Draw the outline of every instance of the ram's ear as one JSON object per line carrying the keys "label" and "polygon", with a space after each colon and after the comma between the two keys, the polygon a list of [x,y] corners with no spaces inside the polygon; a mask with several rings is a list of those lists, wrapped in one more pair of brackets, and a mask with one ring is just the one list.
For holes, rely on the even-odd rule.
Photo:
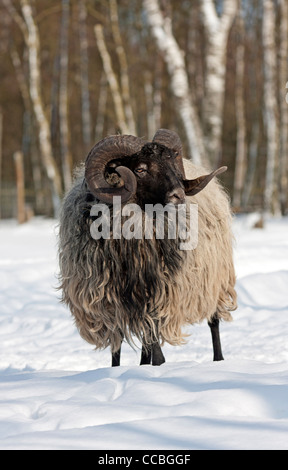
{"label": "ram's ear", "polygon": [[185,191],[186,196],[191,196],[196,194],[206,187],[206,185],[210,182],[212,178],[226,171],[228,167],[224,166],[220,168],[207,175],[204,175],[194,179],[190,180],[183,180],[184,187]]}

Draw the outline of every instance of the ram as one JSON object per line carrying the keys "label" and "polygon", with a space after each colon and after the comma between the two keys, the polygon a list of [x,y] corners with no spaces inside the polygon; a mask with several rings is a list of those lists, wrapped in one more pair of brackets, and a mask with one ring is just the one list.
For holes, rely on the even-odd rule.
{"label": "ram", "polygon": [[[161,347],[166,342],[175,346],[186,342],[185,325],[197,323],[207,320],[211,330],[214,355],[216,361],[223,359],[219,329],[219,320],[232,320],[231,313],[236,307],[235,276],[233,262],[231,223],[231,215],[228,197],[215,176],[224,171],[226,166],[209,173],[184,159],[181,140],[175,132],[160,128],[150,143],[130,135],[108,136],[96,144],[87,156],[84,167],[79,170],[73,186],[64,199],[60,220],[59,239],[60,286],[62,290],[62,301],[68,305],[75,320],[80,335],[97,349],[111,347],[112,366],[120,365],[121,345],[124,340],[133,345],[138,338],[142,347],[140,364],[161,365],[165,360]],[[93,224],[100,219],[91,208],[107,206],[111,221],[116,218],[123,225],[128,218],[113,212],[113,203],[120,200],[122,210],[132,203],[141,210],[144,220],[147,207],[186,207],[188,225],[191,204],[198,209],[198,240],[193,250],[181,249],[183,238],[178,228],[175,236],[158,237],[154,223],[151,237],[132,237],[116,236],[110,224],[111,236],[97,237],[91,235]],[[170,219],[169,212],[164,212],[163,224],[167,227]]]}

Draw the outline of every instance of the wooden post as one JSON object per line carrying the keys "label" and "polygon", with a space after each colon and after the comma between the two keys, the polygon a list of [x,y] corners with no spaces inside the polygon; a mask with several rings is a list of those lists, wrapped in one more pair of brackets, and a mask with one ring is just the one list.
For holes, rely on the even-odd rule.
{"label": "wooden post", "polygon": [[14,158],[16,175],[17,197],[17,218],[19,224],[26,222],[25,209],[25,193],[24,176],[23,153],[19,151],[14,153]]}
{"label": "wooden post", "polygon": [[0,106],[0,220],[1,218],[1,198],[2,194],[1,190],[2,186],[2,145],[3,127],[3,116],[2,109]]}

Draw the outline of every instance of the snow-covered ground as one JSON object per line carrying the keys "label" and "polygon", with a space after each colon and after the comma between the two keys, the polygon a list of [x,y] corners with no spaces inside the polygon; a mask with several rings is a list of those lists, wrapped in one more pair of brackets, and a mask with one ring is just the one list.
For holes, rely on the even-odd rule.
{"label": "snow-covered ground", "polygon": [[57,290],[57,247],[55,221],[37,218],[19,227],[15,221],[0,221],[0,449],[248,449],[288,449],[288,219],[271,219],[265,229],[252,229],[253,215],[235,218],[234,229],[236,238],[235,259],[238,281],[239,308],[234,314],[234,323],[221,323],[222,343],[225,361],[216,363],[212,362],[212,348],[209,328],[206,324],[191,326],[189,342],[183,347],[164,346],[166,363],[160,367],[138,366],[140,353],[124,345],[121,368],[110,368],[110,351],[96,352],[80,338],[67,309],[59,301],[60,294]]}

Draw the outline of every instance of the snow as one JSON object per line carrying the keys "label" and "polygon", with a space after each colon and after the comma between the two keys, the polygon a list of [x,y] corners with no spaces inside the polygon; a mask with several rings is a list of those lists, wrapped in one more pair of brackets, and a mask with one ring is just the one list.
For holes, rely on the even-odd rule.
{"label": "snow", "polygon": [[188,330],[191,335],[186,345],[181,347],[163,346],[167,362],[159,367],[139,366],[140,352],[124,344],[121,367],[110,368],[110,350],[97,352],[80,338],[69,312],[59,301],[60,294],[57,290],[57,225],[55,221],[37,217],[20,226],[13,220],[0,221],[0,449],[11,449],[195,449],[288,449],[288,294],[288,219],[269,219],[264,229],[253,229],[255,215],[237,217],[234,222],[235,242],[235,258],[239,307],[233,314],[234,322],[221,324],[221,336],[225,361],[213,363],[210,333],[207,324],[195,325]]}

